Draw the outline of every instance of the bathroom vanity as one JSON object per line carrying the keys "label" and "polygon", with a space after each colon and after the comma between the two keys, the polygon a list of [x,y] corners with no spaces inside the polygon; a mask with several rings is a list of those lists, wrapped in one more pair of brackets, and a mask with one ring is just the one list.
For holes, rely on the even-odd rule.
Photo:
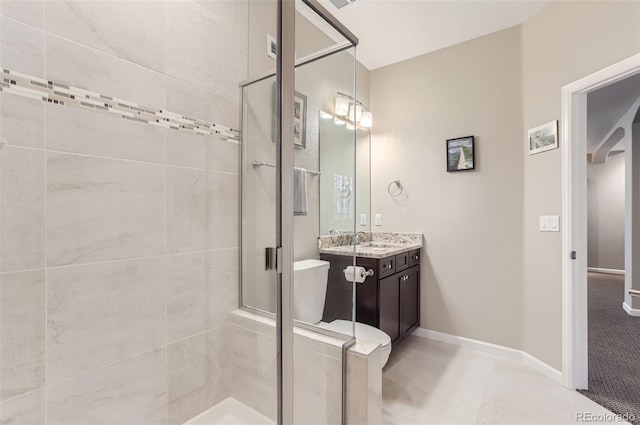
{"label": "bathroom vanity", "polygon": [[[370,325],[380,329],[389,335],[395,346],[409,335],[420,325],[420,252],[422,244],[422,235],[398,242],[396,237],[395,242],[375,240],[380,237],[369,233],[368,239],[356,246],[356,265],[373,271],[373,275],[367,277],[363,283],[356,283],[356,321]],[[320,254],[321,259],[330,262],[330,266],[323,321],[328,322],[339,319],[349,320],[351,316],[352,298],[352,283],[346,280],[343,270],[353,264],[353,245],[323,246],[321,241]]]}

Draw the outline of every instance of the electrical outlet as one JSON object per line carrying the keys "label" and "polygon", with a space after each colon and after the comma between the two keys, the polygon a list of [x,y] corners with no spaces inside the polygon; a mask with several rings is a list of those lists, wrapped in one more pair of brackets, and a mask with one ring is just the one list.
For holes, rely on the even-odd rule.
{"label": "electrical outlet", "polygon": [[382,224],[382,214],[375,214],[375,225],[377,226],[381,226]]}
{"label": "electrical outlet", "polygon": [[365,226],[367,223],[367,214],[360,214],[360,224],[361,226]]}

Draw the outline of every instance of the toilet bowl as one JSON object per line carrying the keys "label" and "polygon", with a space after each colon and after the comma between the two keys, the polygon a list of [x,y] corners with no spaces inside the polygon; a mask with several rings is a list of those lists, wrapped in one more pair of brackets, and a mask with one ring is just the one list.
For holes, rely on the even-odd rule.
{"label": "toilet bowl", "polygon": [[[331,263],[321,260],[304,260],[294,262],[294,319],[316,325],[325,329],[344,334],[351,335],[353,331],[353,325],[351,321],[345,320],[336,320],[329,323],[321,322],[326,296],[328,273]],[[391,351],[391,338],[384,332],[370,325],[356,322],[355,327],[355,337],[357,342],[362,343],[369,342],[380,343],[382,352],[382,367],[386,364]]]}

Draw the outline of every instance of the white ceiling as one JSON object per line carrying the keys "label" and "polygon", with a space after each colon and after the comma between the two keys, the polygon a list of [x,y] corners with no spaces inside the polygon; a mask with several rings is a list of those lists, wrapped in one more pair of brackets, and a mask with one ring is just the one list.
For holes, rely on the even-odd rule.
{"label": "white ceiling", "polygon": [[[597,90],[588,94],[587,101],[588,116],[587,129],[588,153],[594,153],[595,150],[622,116],[640,96],[640,74],[638,74]],[[611,150],[623,150],[622,146],[616,146]]]}
{"label": "white ceiling", "polygon": [[520,24],[533,15],[548,3],[548,0],[523,1],[517,0],[502,0],[498,1],[470,0],[461,1],[453,0],[437,1],[425,0],[356,0],[339,10],[328,0],[319,0],[322,5],[359,38],[360,42],[357,48],[357,59],[370,70],[385,66]]}

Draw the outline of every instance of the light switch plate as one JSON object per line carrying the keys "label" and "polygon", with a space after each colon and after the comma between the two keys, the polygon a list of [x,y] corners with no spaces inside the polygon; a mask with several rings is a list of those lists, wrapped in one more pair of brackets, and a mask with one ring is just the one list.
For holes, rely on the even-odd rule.
{"label": "light switch plate", "polygon": [[382,224],[382,214],[375,214],[375,225],[377,226],[381,226]]}
{"label": "light switch plate", "polygon": [[549,216],[539,216],[539,230],[543,232],[560,232],[559,216],[555,215]]}
{"label": "light switch plate", "polygon": [[367,214],[360,214],[360,225],[365,226],[367,223]]}

